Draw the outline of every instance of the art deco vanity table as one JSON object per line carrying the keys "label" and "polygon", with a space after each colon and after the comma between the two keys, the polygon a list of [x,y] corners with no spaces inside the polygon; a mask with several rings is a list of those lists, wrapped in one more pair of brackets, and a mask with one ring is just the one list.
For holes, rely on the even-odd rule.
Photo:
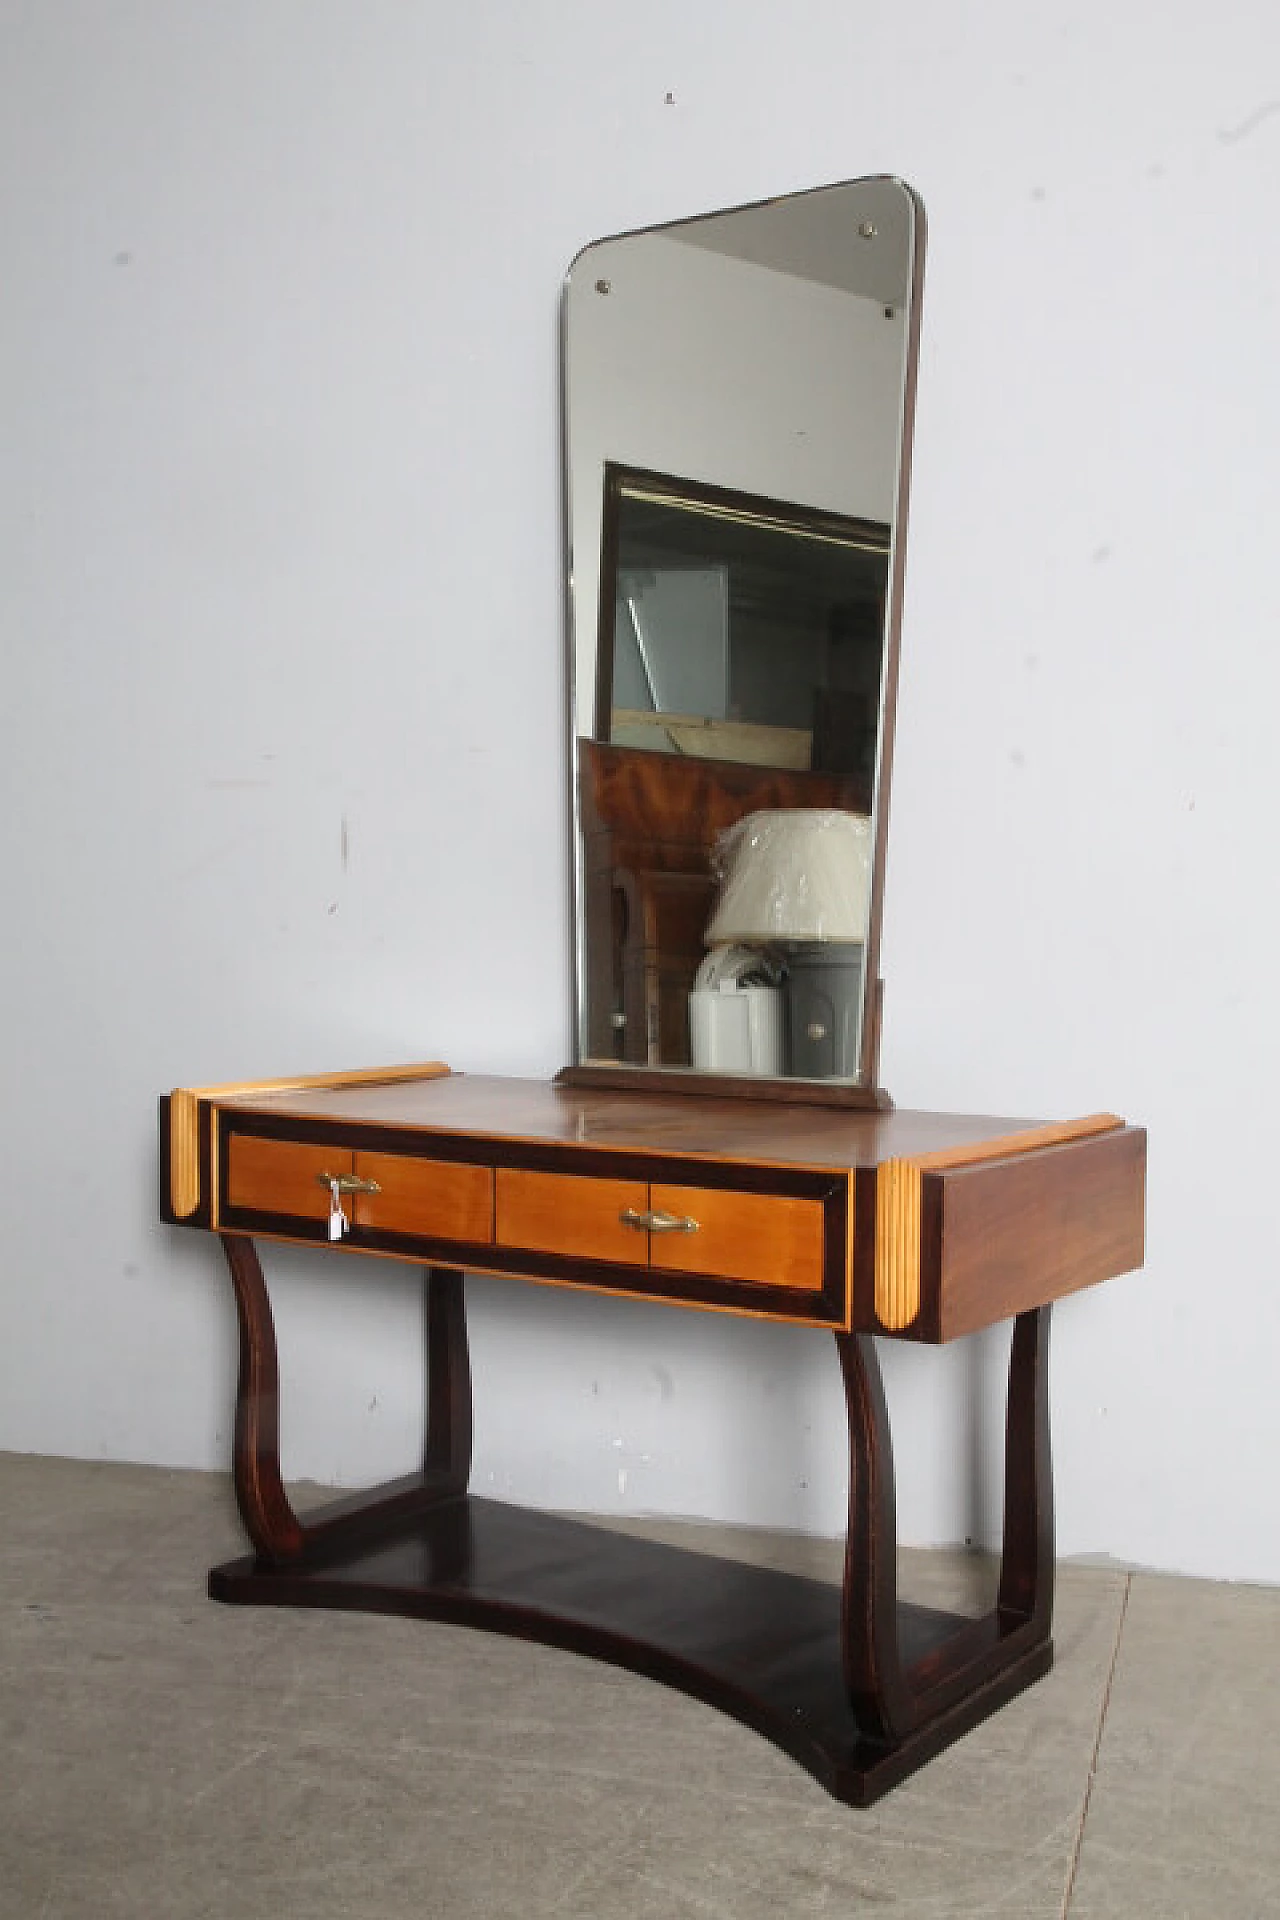
{"label": "art deco vanity table", "polygon": [[[214,1597],[244,1603],[346,1607],[470,1623],[590,1653],[665,1681],[732,1713],[783,1747],[842,1800],[866,1805],[1048,1669],[1054,1577],[1046,1338],[1052,1301],[1142,1262],[1144,1134],[1107,1114],[1061,1124],[895,1111],[877,1086],[878,952],[923,231],[919,203],[899,182],[876,179],[596,244],[575,261],[566,290],[566,427],[573,717],[578,1061],[552,1084],[474,1077],[431,1065],[175,1092],[161,1103],[163,1217],[221,1236],[238,1304],[241,1352],[234,1460],[236,1492],[254,1553],[210,1574]],[[843,1378],[849,1424],[849,1528],[843,1588],[692,1554],[470,1495],[471,1399],[462,1274],[500,1275],[832,1330]],[[398,1482],[299,1517],[279,1477],[276,1340],[256,1240],[378,1255],[426,1267],[428,1410],[423,1466]],[[897,1604],[893,1470],[875,1337],[937,1343],[1012,1319],[1002,1571],[995,1610],[975,1621]],[[529,1425],[536,1446],[537,1380],[529,1381]]]}

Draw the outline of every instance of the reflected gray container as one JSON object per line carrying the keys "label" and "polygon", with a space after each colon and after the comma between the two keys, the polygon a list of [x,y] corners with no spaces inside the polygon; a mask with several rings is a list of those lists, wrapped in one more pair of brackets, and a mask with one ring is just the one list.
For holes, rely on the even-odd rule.
{"label": "reflected gray container", "polygon": [[791,1074],[804,1078],[853,1078],[858,1072],[859,1019],[862,994],[864,948],[861,942],[818,942],[787,948],[787,1008]]}

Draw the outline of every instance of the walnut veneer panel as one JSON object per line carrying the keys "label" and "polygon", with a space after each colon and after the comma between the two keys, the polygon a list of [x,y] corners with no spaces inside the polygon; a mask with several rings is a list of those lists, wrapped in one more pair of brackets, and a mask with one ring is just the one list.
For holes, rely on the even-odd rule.
{"label": "walnut veneer panel", "polygon": [[1008,1160],[992,1161],[925,1176],[922,1242],[924,1272],[936,1267],[936,1291],[929,1318],[937,1317],[934,1338],[949,1340],[1142,1265],[1144,1256],[1145,1132],[1129,1128]]}

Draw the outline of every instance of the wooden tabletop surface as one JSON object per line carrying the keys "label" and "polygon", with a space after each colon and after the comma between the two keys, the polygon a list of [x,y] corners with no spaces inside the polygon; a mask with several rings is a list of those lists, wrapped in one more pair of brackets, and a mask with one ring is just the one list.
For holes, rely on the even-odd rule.
{"label": "wooden tabletop surface", "polygon": [[218,1093],[219,1107],[372,1125],[555,1143],[580,1143],[603,1149],[660,1151],[693,1156],[735,1157],[774,1163],[847,1168],[877,1165],[888,1159],[934,1153],[999,1139],[1040,1125],[1034,1120],[896,1110],[883,1112],[776,1103],[763,1099],[568,1088],[546,1081],[454,1073],[378,1084]]}

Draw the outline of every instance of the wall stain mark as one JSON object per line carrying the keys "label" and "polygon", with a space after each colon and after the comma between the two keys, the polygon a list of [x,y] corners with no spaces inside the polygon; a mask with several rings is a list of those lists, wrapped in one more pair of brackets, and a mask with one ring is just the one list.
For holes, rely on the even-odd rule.
{"label": "wall stain mark", "polygon": [[1280,100],[1271,100],[1264,103],[1235,127],[1228,129],[1218,129],[1218,139],[1223,144],[1235,144],[1248,137],[1264,122],[1269,118],[1280,113]]}

